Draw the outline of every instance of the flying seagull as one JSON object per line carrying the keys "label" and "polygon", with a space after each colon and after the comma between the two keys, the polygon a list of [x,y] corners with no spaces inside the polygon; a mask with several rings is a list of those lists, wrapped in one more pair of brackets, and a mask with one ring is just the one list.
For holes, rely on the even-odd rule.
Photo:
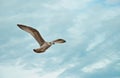
{"label": "flying seagull", "polygon": [[40,48],[34,49],[32,50],[37,53],[42,53],[46,51],[49,47],[56,43],[63,43],[67,42],[63,39],[57,39],[50,42],[46,42],[42,37],[38,30],[36,30],[36,29],[29,26],[24,25],[20,24],[17,24],[18,27],[23,30],[31,34],[36,40],[39,44],[40,46]]}

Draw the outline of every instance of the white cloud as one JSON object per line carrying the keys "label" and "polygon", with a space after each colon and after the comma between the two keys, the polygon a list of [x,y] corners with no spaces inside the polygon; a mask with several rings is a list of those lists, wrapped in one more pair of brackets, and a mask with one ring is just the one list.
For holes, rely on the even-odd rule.
{"label": "white cloud", "polygon": [[40,68],[36,68],[30,69],[28,70],[23,68],[23,65],[12,65],[14,66],[11,65],[7,66],[9,65],[5,66],[7,65],[3,66],[0,66],[0,71],[1,69],[0,74],[0,78],[57,78],[57,76],[59,76],[63,71],[64,73],[65,69],[60,69],[56,71],[52,72],[48,72],[42,75],[38,73],[40,73],[44,72],[45,71],[41,71],[39,72]]}
{"label": "white cloud", "polygon": [[98,35],[93,39],[91,43],[90,42],[87,48],[86,51],[89,51],[93,49],[105,40],[106,35],[103,33],[104,34],[99,35],[101,34]]}
{"label": "white cloud", "polygon": [[107,59],[103,59],[105,60],[102,60],[98,62],[87,66],[83,68],[82,69],[83,72],[88,72],[89,73],[94,72],[100,69],[104,68],[111,63],[111,61]]}
{"label": "white cloud", "polygon": [[74,27],[76,26],[70,28],[66,31],[68,31],[70,35],[69,35],[71,39],[71,45],[72,43],[71,47],[72,46],[78,45],[84,41],[85,37],[86,36],[84,36],[82,31],[80,31],[79,27]]}
{"label": "white cloud", "polygon": [[8,65],[10,66],[0,66],[0,71],[1,69],[0,74],[0,78],[39,78],[39,76],[36,72],[38,71],[34,70],[26,70],[24,69],[20,66],[12,66]]}
{"label": "white cloud", "polygon": [[104,21],[108,20],[113,19],[117,16],[120,15],[119,13],[120,11],[119,7],[115,7],[115,8],[108,9],[107,11],[102,11],[103,14],[100,16],[101,20],[105,20]]}
{"label": "white cloud", "polygon": [[42,6],[55,10],[67,9],[70,10],[79,9],[83,9],[86,5],[87,7],[87,3],[91,2],[93,0],[80,0],[82,1],[76,0],[61,0],[52,4],[45,4]]}
{"label": "white cloud", "polygon": [[[87,38],[89,38],[90,41],[92,41],[90,40],[90,37],[94,37],[95,36],[97,37],[95,39],[91,38],[91,39],[95,40],[95,42],[94,41],[91,43],[91,46],[89,45],[88,49],[87,49],[87,51],[90,50],[95,47],[95,46],[103,42],[105,38],[104,37],[105,37],[105,34],[101,35],[102,32],[98,32],[100,30],[102,31],[102,29],[99,28],[103,28],[103,26],[105,27],[108,27],[109,28],[107,25],[103,25],[103,23],[105,23],[107,20],[108,22],[113,22],[109,20],[116,18],[119,15],[120,12],[120,9],[118,7],[113,7],[113,8],[105,8],[101,5],[98,6],[98,5],[94,5],[94,6],[89,7],[89,9],[84,12],[81,12],[81,13],[75,15],[75,17],[73,18],[73,25],[70,28],[67,29],[68,33],[70,34],[70,38],[71,38],[71,40],[73,40],[73,46],[75,44],[75,45],[78,45],[78,44],[85,43]],[[101,36],[96,36],[96,34]],[[97,39],[99,39],[97,40]],[[114,24],[114,23],[113,23]],[[100,39],[99,38],[100,38]],[[88,41],[88,40],[87,41]]]}
{"label": "white cloud", "polygon": [[48,74],[46,74],[43,76],[40,77],[43,78],[56,78],[62,73],[66,70],[65,69],[61,69],[53,72],[48,72]]}
{"label": "white cloud", "polygon": [[13,38],[9,39],[9,41],[4,44],[0,46],[1,49],[4,48],[17,45],[28,41],[31,39],[33,39],[27,36],[23,38]]}

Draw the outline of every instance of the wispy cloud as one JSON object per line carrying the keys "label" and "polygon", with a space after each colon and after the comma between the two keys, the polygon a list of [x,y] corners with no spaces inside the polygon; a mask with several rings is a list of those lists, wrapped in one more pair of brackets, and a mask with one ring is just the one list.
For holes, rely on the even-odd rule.
{"label": "wispy cloud", "polygon": [[89,51],[93,49],[105,40],[106,35],[104,33],[102,34],[100,36],[100,34],[95,37],[91,42],[90,44],[89,42],[88,49],[87,47],[86,51]]}
{"label": "wispy cloud", "polygon": [[83,68],[82,71],[85,72],[91,73],[96,71],[100,69],[102,69],[111,63],[111,61],[107,59],[103,59],[105,60],[102,60],[98,62],[96,62],[96,63]]}
{"label": "wispy cloud", "polygon": [[[1,73],[0,76],[2,78],[11,78],[9,77],[14,78],[22,78],[20,77],[25,78],[29,77],[30,78],[30,77],[35,78],[39,78],[39,76],[36,72],[36,70],[26,70],[24,69],[20,66],[12,66],[8,65],[10,66],[0,66],[0,70],[3,70],[1,71],[0,72]],[[6,76],[6,74],[7,74],[7,75]]]}
{"label": "wispy cloud", "polygon": [[50,74],[45,74],[45,75],[41,77],[43,78],[48,78],[49,77],[53,78],[57,78],[59,75],[65,71],[65,69],[60,69],[62,70],[58,70],[53,72],[47,72]]}
{"label": "wispy cloud", "polygon": [[[20,60],[18,64],[18,62],[14,65],[3,65],[5,66],[1,65],[0,66],[0,70],[3,70],[1,71],[0,72],[1,73],[0,76],[2,78],[9,78],[10,77],[15,78],[19,78],[23,77],[24,78],[28,77],[32,78],[30,77],[35,78],[40,78],[38,77],[45,78],[52,77],[53,78],[57,78],[61,73],[65,71],[65,67],[64,69],[60,69],[52,72],[48,72],[44,74],[40,74],[42,73],[43,73],[43,70],[41,68],[27,69],[24,68],[25,65],[21,64],[23,65],[20,65]],[[39,75],[38,72],[40,73]]]}
{"label": "wispy cloud", "polygon": [[69,10],[82,9],[86,7],[88,3],[92,1],[93,0],[84,0],[80,1],[76,0],[61,0],[54,3],[50,4],[44,4],[45,7],[50,9],[57,10],[61,10],[66,9],[64,10]]}

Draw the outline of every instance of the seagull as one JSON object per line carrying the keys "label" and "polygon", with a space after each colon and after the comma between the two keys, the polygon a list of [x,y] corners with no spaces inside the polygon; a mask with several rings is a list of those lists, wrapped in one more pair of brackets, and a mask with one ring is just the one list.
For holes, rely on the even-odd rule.
{"label": "seagull", "polygon": [[40,47],[41,48],[33,49],[34,52],[38,53],[42,53],[46,51],[49,47],[56,43],[63,43],[67,42],[63,39],[57,39],[50,42],[46,42],[42,37],[38,30],[36,30],[36,29],[29,26],[24,25],[20,24],[17,24],[18,27],[23,30],[31,34],[38,43],[39,43]]}

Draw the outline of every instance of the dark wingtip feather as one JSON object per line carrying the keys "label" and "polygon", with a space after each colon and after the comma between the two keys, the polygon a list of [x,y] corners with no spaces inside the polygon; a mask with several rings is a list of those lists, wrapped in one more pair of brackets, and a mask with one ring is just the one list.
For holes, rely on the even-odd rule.
{"label": "dark wingtip feather", "polygon": [[17,24],[18,27],[21,28],[21,24]]}
{"label": "dark wingtip feather", "polygon": [[17,26],[20,26],[22,24],[17,24]]}
{"label": "dark wingtip feather", "polygon": [[24,29],[21,27],[26,27],[21,24],[17,24],[18,27],[22,29]]}

